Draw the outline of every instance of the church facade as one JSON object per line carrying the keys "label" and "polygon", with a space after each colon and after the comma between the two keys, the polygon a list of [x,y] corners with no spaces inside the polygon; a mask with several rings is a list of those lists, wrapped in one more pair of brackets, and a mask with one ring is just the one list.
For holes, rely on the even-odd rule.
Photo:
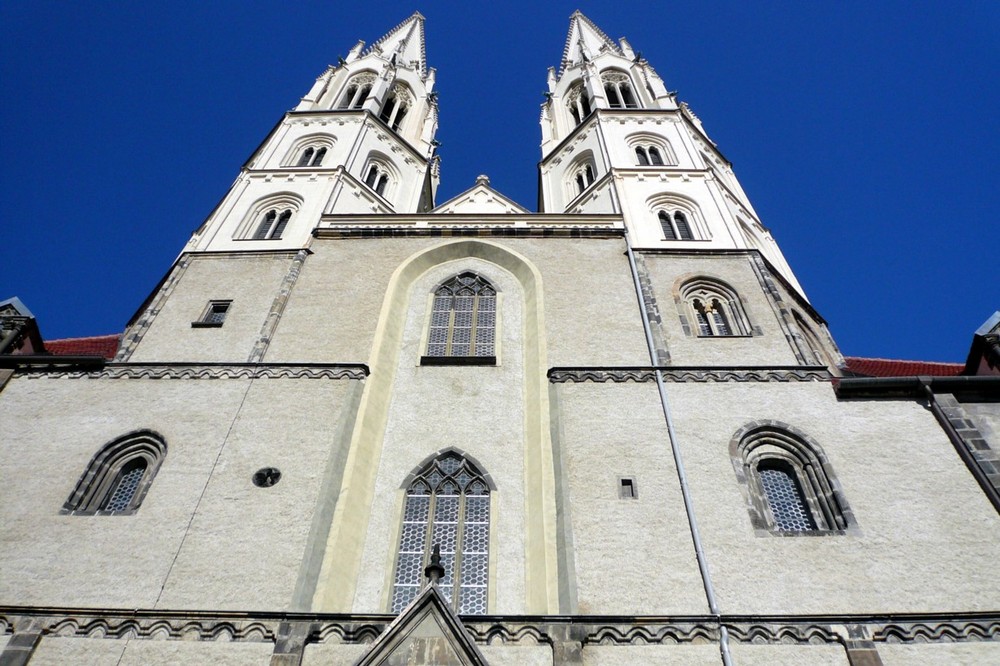
{"label": "church facade", "polygon": [[[492,188],[485,176],[453,199],[438,204],[436,73],[425,60],[423,16],[416,14],[323,73],[252,154],[229,191],[192,237],[120,338],[114,357],[3,355],[0,387],[0,664],[303,664],[976,664],[1000,661],[1000,457],[1000,366],[986,352],[960,376],[860,376],[850,368],[725,159],[698,119],[624,39],[616,42],[577,11],[542,107],[539,211],[531,212]],[[1000,318],[980,332],[993,341]]]}

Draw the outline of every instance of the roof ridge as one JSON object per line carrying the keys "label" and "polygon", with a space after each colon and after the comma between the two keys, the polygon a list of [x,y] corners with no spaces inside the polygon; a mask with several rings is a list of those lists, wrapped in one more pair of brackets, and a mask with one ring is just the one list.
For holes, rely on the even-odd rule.
{"label": "roof ridge", "polygon": [[880,361],[900,363],[918,363],[925,364],[948,365],[953,365],[964,366],[964,363],[956,361],[931,361],[912,359],[907,359],[861,356],[845,356],[845,359],[865,361]]}

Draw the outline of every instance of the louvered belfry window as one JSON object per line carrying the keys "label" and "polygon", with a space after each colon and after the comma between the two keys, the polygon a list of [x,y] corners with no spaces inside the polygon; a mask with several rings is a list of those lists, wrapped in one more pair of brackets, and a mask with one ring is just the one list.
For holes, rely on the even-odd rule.
{"label": "louvered belfry window", "polygon": [[466,272],[459,275],[442,284],[435,292],[432,311],[427,350],[427,357],[495,357],[495,344],[497,293],[490,283],[478,275]]}
{"label": "louvered belfry window", "polygon": [[455,452],[447,452],[434,459],[418,472],[407,488],[391,605],[392,612],[399,613],[413,600],[425,583],[424,572],[436,544],[440,547],[441,561],[445,573],[439,582],[439,589],[450,604],[461,614],[485,614],[487,610],[488,563],[489,555],[490,489],[482,472],[463,456]]}

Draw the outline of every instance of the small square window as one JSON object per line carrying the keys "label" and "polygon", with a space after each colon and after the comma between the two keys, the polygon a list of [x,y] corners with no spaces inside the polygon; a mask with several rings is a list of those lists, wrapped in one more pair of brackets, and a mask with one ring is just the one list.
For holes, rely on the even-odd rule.
{"label": "small square window", "polygon": [[637,499],[637,486],[634,478],[619,478],[619,499]]}
{"label": "small square window", "polygon": [[199,320],[192,322],[192,327],[222,327],[232,301],[227,300],[225,301],[210,301]]}

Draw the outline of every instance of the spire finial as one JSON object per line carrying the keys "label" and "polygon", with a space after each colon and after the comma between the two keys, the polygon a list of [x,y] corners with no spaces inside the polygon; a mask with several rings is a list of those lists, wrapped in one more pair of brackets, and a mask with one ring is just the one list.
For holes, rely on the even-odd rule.
{"label": "spire finial", "polygon": [[424,573],[431,585],[437,585],[440,579],[444,577],[445,571],[441,565],[440,544],[434,544],[429,566],[425,568]]}

